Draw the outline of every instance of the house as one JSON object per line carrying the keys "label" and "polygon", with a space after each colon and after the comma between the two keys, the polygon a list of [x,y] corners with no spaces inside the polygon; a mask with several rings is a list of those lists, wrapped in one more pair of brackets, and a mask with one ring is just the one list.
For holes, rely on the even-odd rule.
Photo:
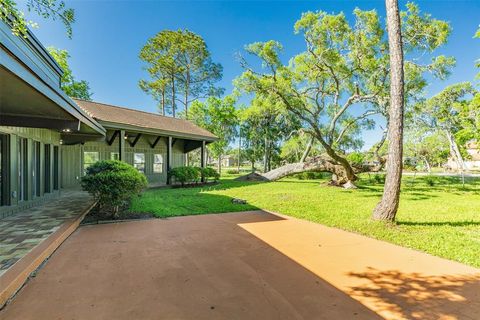
{"label": "house", "polygon": [[78,188],[86,167],[99,160],[116,159],[128,162],[145,174],[150,184],[168,184],[167,173],[170,168],[184,165],[187,153],[198,148],[202,150],[202,165],[205,165],[205,146],[217,139],[213,134],[185,120],[171,118],[127,108],[69,98],[60,88],[60,81],[63,71],[33,34],[29,32],[26,38],[12,35],[9,25],[0,21],[0,210],[0,218],[59,196],[62,189]]}
{"label": "house", "polygon": [[[468,156],[464,161],[465,170],[476,171],[480,170],[480,148],[476,140],[469,140],[465,145],[466,152]],[[452,158],[449,158],[446,165],[447,168],[453,170],[457,170],[458,166],[457,162]]]}
{"label": "house", "polygon": [[233,156],[229,155],[225,155],[224,157],[223,155],[221,162],[222,160],[222,166],[225,167],[232,167],[237,165],[237,161],[236,160]]}

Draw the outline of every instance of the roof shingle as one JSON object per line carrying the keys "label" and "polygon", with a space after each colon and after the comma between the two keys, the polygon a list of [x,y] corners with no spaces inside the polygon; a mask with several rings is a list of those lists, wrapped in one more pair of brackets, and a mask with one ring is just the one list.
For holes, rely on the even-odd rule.
{"label": "roof shingle", "polygon": [[215,140],[218,138],[210,132],[196,125],[189,121],[181,119],[169,117],[143,111],[137,110],[95,102],[77,99],[73,99],[77,104],[81,108],[89,115],[101,123],[104,121],[106,122],[137,127],[144,130],[157,130],[169,132],[173,134],[192,136],[196,136],[210,140]]}

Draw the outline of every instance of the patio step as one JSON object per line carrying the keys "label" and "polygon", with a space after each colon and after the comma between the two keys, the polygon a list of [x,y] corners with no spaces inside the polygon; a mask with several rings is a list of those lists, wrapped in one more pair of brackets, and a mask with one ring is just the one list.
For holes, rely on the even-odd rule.
{"label": "patio step", "polygon": [[86,214],[93,208],[94,204],[92,204],[85,210],[76,217],[66,221],[55,231],[19,260],[0,276],[0,310],[4,307],[7,302],[19,291],[26,282],[31,274],[69,237],[78,227]]}

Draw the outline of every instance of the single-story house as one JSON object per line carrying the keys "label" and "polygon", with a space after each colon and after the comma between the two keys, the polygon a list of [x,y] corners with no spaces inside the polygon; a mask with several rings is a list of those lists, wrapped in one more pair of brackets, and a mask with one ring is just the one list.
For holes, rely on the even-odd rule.
{"label": "single-story house", "polygon": [[202,150],[202,166],[205,166],[205,145],[216,140],[214,135],[188,121],[136,110],[94,102],[71,99],[60,89],[60,81],[63,71],[33,34],[29,32],[26,38],[13,35],[8,25],[0,20],[0,218],[58,196],[62,189],[77,188],[86,167],[98,160],[116,159],[128,162],[144,173],[151,184],[168,184],[167,172],[170,168],[184,165],[187,153],[198,148]]}
{"label": "single-story house", "polygon": [[[472,171],[476,171],[480,170],[480,148],[478,142],[475,140],[469,140],[465,145],[466,151],[468,155],[464,160],[464,164],[465,168],[464,169]],[[453,170],[459,170],[458,165],[456,161],[451,157],[447,160],[446,168]]]}

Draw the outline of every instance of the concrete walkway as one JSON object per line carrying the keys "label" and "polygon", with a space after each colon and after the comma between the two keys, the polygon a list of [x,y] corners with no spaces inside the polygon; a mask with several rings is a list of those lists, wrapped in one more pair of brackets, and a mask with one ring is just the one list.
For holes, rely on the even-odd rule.
{"label": "concrete walkway", "polygon": [[174,218],[166,220],[152,220],[80,227],[55,253],[39,273],[0,314],[0,319],[261,319],[476,319],[480,313],[480,270],[379,241],[304,221],[282,217],[263,212],[249,212]]}

